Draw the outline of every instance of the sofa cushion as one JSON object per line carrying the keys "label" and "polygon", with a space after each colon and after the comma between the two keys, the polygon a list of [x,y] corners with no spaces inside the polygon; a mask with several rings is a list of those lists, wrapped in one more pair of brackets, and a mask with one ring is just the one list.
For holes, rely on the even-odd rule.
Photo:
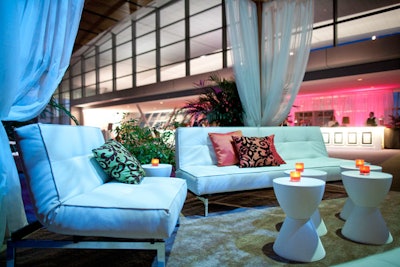
{"label": "sofa cushion", "polygon": [[98,148],[92,150],[95,156],[96,160],[99,164],[110,177],[115,179],[121,182],[131,184],[139,184],[145,175],[145,171],[141,166],[139,162],[123,145],[118,142],[114,140],[110,139]]}
{"label": "sofa cushion", "polygon": [[241,168],[246,167],[277,166],[281,164],[285,164],[285,162],[280,156],[277,152],[274,143],[274,135],[263,137],[243,137],[233,136],[232,138],[236,147],[237,151],[239,155],[239,165]]}
{"label": "sofa cushion", "polygon": [[242,132],[239,130],[235,131],[226,133],[208,133],[209,136],[212,143],[217,160],[217,166],[228,166],[238,164],[239,160],[237,152],[233,142],[232,136],[242,136]]}

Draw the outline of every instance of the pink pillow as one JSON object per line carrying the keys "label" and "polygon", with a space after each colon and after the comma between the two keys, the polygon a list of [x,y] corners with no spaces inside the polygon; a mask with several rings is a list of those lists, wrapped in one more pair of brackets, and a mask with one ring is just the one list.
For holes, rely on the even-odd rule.
{"label": "pink pillow", "polygon": [[243,137],[234,136],[232,137],[239,156],[239,167],[250,167],[273,166],[278,166],[286,163],[280,156],[276,150],[274,143],[274,134],[266,137]]}
{"label": "pink pillow", "polygon": [[217,166],[227,166],[234,165],[239,163],[239,161],[237,153],[233,143],[232,136],[242,136],[242,131],[238,130],[239,131],[235,131],[226,133],[208,133],[213,146],[216,155],[217,161]]}

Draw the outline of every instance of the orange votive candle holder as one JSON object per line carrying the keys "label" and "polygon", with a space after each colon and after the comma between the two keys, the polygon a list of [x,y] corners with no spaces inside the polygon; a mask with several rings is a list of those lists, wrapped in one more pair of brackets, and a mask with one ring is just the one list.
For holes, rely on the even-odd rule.
{"label": "orange votive candle holder", "polygon": [[367,175],[370,173],[370,166],[364,165],[362,166],[360,166],[360,174]]}
{"label": "orange votive candle holder", "polygon": [[151,161],[151,165],[154,166],[158,166],[159,164],[159,159],[155,158],[154,157]]}
{"label": "orange votive candle holder", "polygon": [[304,170],[304,163],[300,162],[296,163],[295,162],[295,167],[296,171],[301,172],[305,171]]}
{"label": "orange votive candle holder", "polygon": [[364,160],[362,159],[356,159],[355,162],[357,168],[360,168],[360,166],[364,166]]}
{"label": "orange votive candle holder", "polygon": [[299,182],[301,177],[301,172],[297,171],[291,171],[290,174],[290,181],[295,182]]}

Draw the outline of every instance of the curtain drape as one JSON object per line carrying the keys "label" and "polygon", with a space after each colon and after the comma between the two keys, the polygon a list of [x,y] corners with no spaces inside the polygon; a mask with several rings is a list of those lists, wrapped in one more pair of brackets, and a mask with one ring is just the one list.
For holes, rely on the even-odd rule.
{"label": "curtain drape", "polygon": [[[84,0],[62,0],[58,1],[46,0],[39,1],[0,1],[0,24],[2,36],[0,46],[0,120],[5,121],[25,121],[36,117],[46,106],[62,78],[68,66],[77,32],[82,11]],[[3,241],[6,227],[9,231],[13,231],[23,226],[27,223],[22,200],[19,178],[11,151],[7,135],[1,123],[0,128],[0,211],[0,240]]]}
{"label": "curtain drape", "polygon": [[[300,87],[305,72],[311,45],[313,18],[313,0],[283,0],[263,3],[261,15],[261,34],[258,33],[258,27],[257,6],[250,0],[226,0],[227,18],[232,47],[233,61],[233,66],[239,94],[245,111],[245,124],[249,126],[273,126],[278,125],[285,119],[289,112]],[[259,47],[259,38],[261,47]]]}
{"label": "curtain drape", "polygon": [[258,33],[257,8],[254,2],[247,0],[226,0],[226,10],[232,49],[233,65],[233,69],[240,98],[245,111],[244,116],[244,124],[248,126],[260,125],[261,119],[261,112],[260,83]]}

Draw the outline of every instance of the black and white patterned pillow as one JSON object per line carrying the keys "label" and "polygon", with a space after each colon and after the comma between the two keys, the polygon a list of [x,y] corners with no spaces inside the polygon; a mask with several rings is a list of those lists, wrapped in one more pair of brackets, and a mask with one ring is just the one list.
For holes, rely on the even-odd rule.
{"label": "black and white patterned pillow", "polygon": [[274,143],[274,134],[269,136],[261,137],[246,137],[232,136],[235,145],[239,156],[239,167],[243,168],[248,167],[278,166],[286,163],[280,156],[276,150]]}
{"label": "black and white patterned pillow", "polygon": [[110,139],[104,144],[98,148],[92,150],[94,154],[95,159],[103,169],[110,177],[115,179],[121,182],[131,184],[139,184],[142,180],[145,175],[145,172],[140,163],[122,144],[112,139]]}

